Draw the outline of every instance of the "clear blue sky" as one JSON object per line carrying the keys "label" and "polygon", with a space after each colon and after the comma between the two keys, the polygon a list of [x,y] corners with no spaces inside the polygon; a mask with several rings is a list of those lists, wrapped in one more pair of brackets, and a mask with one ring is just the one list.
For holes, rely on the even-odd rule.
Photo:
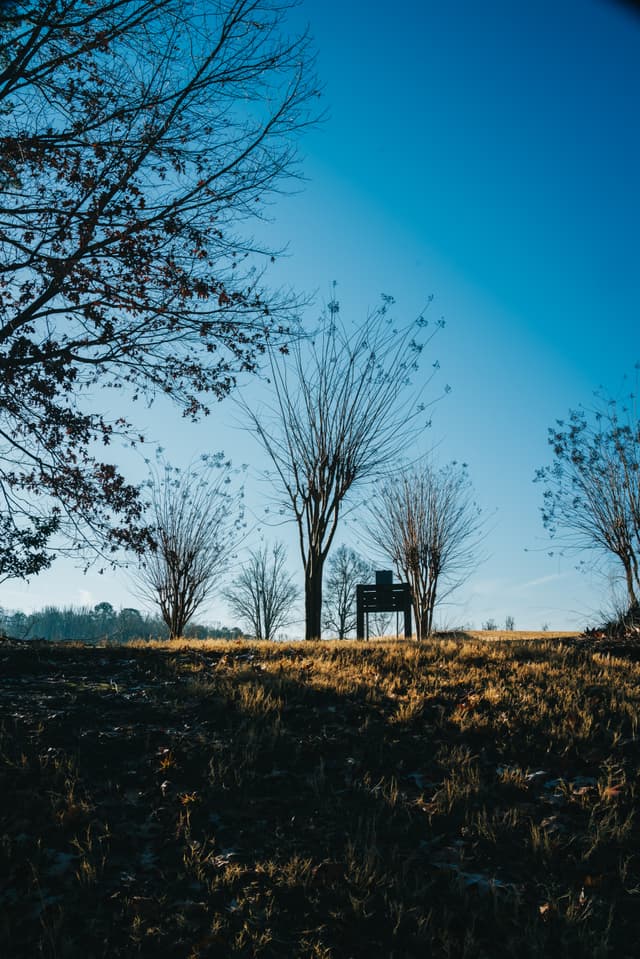
{"label": "clear blue sky", "polygon": [[[640,356],[638,324],[640,191],[640,18],[625,5],[603,0],[542,0],[526,5],[512,0],[372,3],[361,0],[304,0],[291,19],[309,25],[316,47],[328,118],[303,140],[305,182],[296,195],[275,201],[266,235],[274,245],[288,244],[288,254],[274,266],[271,281],[318,293],[310,318],[315,317],[335,278],[344,315],[362,316],[383,291],[396,296],[398,317],[414,317],[433,293],[433,317],[444,315],[447,324],[431,349],[441,366],[439,388],[448,382],[453,390],[433,411],[433,428],[420,442],[442,461],[455,458],[468,462],[479,502],[492,517],[485,547],[489,557],[443,614],[445,622],[480,624],[490,616],[501,622],[510,613],[522,629],[583,627],[608,600],[606,580],[575,572],[576,557],[553,557],[539,515],[541,490],[531,482],[536,468],[548,462],[546,429],[601,384],[616,393]],[[62,564],[25,587],[11,582],[2,586],[1,605],[28,609],[46,602],[135,604],[122,574],[81,577]],[[248,492],[260,510],[259,451],[245,435],[229,430],[226,404],[198,428],[186,428],[176,412],[154,426],[173,460],[184,461],[204,448],[219,449],[253,466]],[[291,532],[267,533],[287,540],[292,570],[299,569]],[[209,615],[229,621],[223,605],[213,602]],[[352,520],[341,539],[357,546]]]}

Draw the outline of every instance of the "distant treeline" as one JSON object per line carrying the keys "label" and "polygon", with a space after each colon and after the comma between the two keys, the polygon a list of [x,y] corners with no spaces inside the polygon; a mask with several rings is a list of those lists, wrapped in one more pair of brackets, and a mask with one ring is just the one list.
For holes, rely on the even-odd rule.
{"label": "distant treeline", "polygon": [[[19,639],[43,639],[51,641],[76,640],[90,642],[106,640],[122,642],[132,639],[159,639],[168,638],[168,629],[160,617],[132,608],[115,609],[110,603],[102,602],[93,607],[61,607],[49,606],[29,614],[19,611],[7,611],[0,609],[0,634]],[[192,623],[186,627],[184,633],[185,637],[198,639],[213,638],[233,640],[244,635],[238,627],[228,628],[218,624],[212,625]]]}

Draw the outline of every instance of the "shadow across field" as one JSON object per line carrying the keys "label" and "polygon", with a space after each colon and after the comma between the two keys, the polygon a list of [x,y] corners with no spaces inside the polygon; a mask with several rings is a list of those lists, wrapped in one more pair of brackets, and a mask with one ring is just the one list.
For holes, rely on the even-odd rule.
{"label": "shadow across field", "polygon": [[640,925],[636,906],[640,845],[635,808],[640,758],[637,736],[640,669],[549,643],[487,643],[446,640],[419,647],[402,643],[198,644],[189,647],[91,647],[26,644],[1,646],[0,897],[2,939],[11,957],[240,956],[290,957],[537,956],[633,956]]}

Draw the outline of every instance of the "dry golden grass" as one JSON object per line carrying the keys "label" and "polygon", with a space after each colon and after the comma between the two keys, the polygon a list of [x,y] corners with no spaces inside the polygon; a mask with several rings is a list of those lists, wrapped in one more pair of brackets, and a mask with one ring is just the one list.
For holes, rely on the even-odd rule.
{"label": "dry golden grass", "polygon": [[523,641],[538,640],[547,641],[557,639],[565,639],[579,636],[581,633],[574,631],[534,631],[516,630],[510,631],[497,629],[492,631],[484,630],[470,630],[465,633],[470,638],[481,640],[519,640]]}
{"label": "dry golden grass", "polygon": [[0,741],[0,938],[9,959],[101,959],[136,956],[361,959],[556,957],[635,957],[640,936],[640,829],[636,807],[640,786],[640,665],[566,645],[544,633],[526,641],[520,635],[436,639],[421,645],[392,641],[273,644],[240,642],[155,643],[103,648],[36,644],[0,647],[0,700],[5,718]]}

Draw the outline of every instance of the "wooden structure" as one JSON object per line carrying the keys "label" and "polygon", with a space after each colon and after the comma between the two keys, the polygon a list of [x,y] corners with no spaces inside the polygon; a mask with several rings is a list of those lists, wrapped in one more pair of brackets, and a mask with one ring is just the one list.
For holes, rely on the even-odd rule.
{"label": "wooden structure", "polygon": [[357,616],[356,630],[358,639],[369,639],[369,612],[396,612],[396,631],[400,613],[404,614],[404,638],[410,640],[412,633],[411,596],[410,586],[406,583],[393,584],[392,572],[380,571],[376,573],[376,584],[359,584],[356,588]]}

